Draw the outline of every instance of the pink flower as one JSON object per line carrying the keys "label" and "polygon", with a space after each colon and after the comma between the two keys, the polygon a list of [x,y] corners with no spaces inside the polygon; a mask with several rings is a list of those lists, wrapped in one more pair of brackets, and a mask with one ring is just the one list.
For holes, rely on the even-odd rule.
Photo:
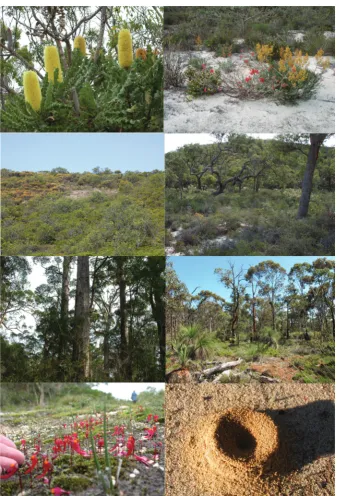
{"label": "pink flower", "polygon": [[254,75],[259,73],[260,72],[256,69],[252,69],[250,72],[251,75]]}
{"label": "pink flower", "polygon": [[248,64],[249,62],[248,58],[247,60],[246,58],[244,61],[245,64]]}
{"label": "pink flower", "polygon": [[265,82],[265,79],[262,77],[260,77],[259,80],[262,84],[263,83]]}
{"label": "pink flower", "polygon": [[255,53],[254,52],[250,52],[250,54],[251,56],[255,56]]}
{"label": "pink flower", "polygon": [[249,82],[253,79],[249,76],[245,78],[246,83],[247,82]]}
{"label": "pink flower", "polygon": [[206,93],[207,92],[207,88],[205,87],[203,91]]}
{"label": "pink flower", "polygon": [[206,64],[202,64],[202,69],[204,70],[206,68]]}
{"label": "pink flower", "polygon": [[214,73],[214,69],[211,69],[210,72],[212,75]]}

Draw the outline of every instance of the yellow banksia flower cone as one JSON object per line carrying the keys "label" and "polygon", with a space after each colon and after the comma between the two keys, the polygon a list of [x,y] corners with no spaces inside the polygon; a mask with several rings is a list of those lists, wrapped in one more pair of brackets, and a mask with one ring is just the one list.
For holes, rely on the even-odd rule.
{"label": "yellow banksia flower cone", "polygon": [[58,69],[58,81],[63,83],[63,77],[60,60],[59,53],[56,46],[46,46],[44,50],[44,55],[45,69],[48,75],[48,80],[54,83],[54,73],[55,69]]}
{"label": "yellow banksia flower cone", "polygon": [[41,92],[39,81],[37,74],[33,71],[25,71],[23,75],[23,79],[24,91],[25,101],[30,104],[35,111],[39,111],[40,109],[42,97]]}
{"label": "yellow banksia flower cone", "polygon": [[118,59],[120,67],[125,68],[129,68],[133,61],[133,56],[132,39],[130,31],[127,29],[123,29],[119,32],[118,43]]}
{"label": "yellow banksia flower cone", "polygon": [[74,49],[79,49],[82,54],[85,55],[86,55],[86,42],[85,38],[81,36],[77,36],[74,40]]}
{"label": "yellow banksia flower cone", "polygon": [[144,60],[146,60],[147,56],[147,51],[143,48],[138,48],[136,51],[136,55],[135,53],[136,58],[140,58]]}

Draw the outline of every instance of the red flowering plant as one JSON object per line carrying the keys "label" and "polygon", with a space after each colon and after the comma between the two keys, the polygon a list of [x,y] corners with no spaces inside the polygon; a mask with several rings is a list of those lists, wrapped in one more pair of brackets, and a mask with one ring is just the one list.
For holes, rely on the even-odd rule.
{"label": "red flowering plant", "polygon": [[[226,94],[234,97],[250,99],[256,99],[266,97],[273,98],[284,103],[295,103],[300,99],[309,99],[317,88],[321,75],[309,70],[308,67],[309,58],[307,54],[303,54],[300,50],[291,51],[289,47],[281,47],[278,51],[278,61],[273,57],[274,53],[274,47],[269,45],[262,45],[258,44],[256,47],[256,52],[251,52],[240,56],[241,63],[240,70],[224,80],[224,90]],[[329,64],[328,60],[323,58],[323,53],[320,49],[315,56],[319,66],[326,70]]]}
{"label": "red flowering plant", "polygon": [[189,66],[184,74],[188,81],[188,94],[193,97],[198,97],[202,95],[211,95],[216,93],[220,91],[219,89],[221,86],[221,74],[220,70],[209,67],[205,64],[201,64],[200,68]]}
{"label": "red flowering plant", "polygon": [[[116,489],[113,484],[116,474],[112,472],[113,458],[123,461],[125,469],[131,461],[132,466],[137,462],[150,468],[155,464],[163,463],[163,456],[162,443],[159,439],[164,433],[159,421],[159,415],[147,412],[143,413],[142,426],[140,420],[135,424],[130,411],[130,417],[127,422],[126,414],[121,415],[121,423],[116,423],[117,419],[115,416],[113,423],[108,414],[97,414],[84,418],[80,416],[67,423],[61,424],[55,436],[50,437],[45,441],[41,435],[30,439],[21,439],[17,443],[22,454],[22,464],[14,463],[0,474],[1,483],[5,484],[9,480],[18,484],[21,493],[28,489],[33,490],[35,494],[53,494],[57,495],[68,494],[77,494],[71,485],[73,477],[83,473],[84,463],[87,458],[91,464],[87,466],[93,471],[92,483],[97,479],[102,486],[106,494],[116,494]],[[66,465],[73,475],[68,479],[62,474]],[[139,408],[138,417],[141,412]]]}

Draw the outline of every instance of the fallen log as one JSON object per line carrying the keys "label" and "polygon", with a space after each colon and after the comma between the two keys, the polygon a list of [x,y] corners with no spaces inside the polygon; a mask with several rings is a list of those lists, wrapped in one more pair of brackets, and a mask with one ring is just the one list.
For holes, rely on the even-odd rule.
{"label": "fallen log", "polygon": [[279,383],[280,381],[278,379],[269,377],[267,376],[263,376],[263,375],[259,377],[259,382],[262,383]]}
{"label": "fallen log", "polygon": [[216,373],[231,369],[241,364],[244,360],[240,358],[238,360],[230,362],[223,363],[214,367],[207,369],[204,370],[200,373],[208,378]]}
{"label": "fallen log", "polygon": [[215,377],[215,378],[212,382],[212,383],[216,383],[220,382],[220,380],[224,377],[230,377],[235,375],[231,369],[229,369],[227,370],[222,372],[222,373]]}

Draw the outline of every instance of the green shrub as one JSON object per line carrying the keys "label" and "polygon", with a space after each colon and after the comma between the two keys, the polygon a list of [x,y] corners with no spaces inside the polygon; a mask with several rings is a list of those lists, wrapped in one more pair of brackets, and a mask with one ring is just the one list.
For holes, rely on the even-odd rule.
{"label": "green shrub", "polygon": [[203,95],[209,95],[214,94],[221,91],[221,75],[220,70],[215,70],[211,68],[207,68],[204,64],[200,69],[196,69],[192,67],[190,67],[186,70],[185,75],[188,80],[188,94],[194,97],[197,97]]}

